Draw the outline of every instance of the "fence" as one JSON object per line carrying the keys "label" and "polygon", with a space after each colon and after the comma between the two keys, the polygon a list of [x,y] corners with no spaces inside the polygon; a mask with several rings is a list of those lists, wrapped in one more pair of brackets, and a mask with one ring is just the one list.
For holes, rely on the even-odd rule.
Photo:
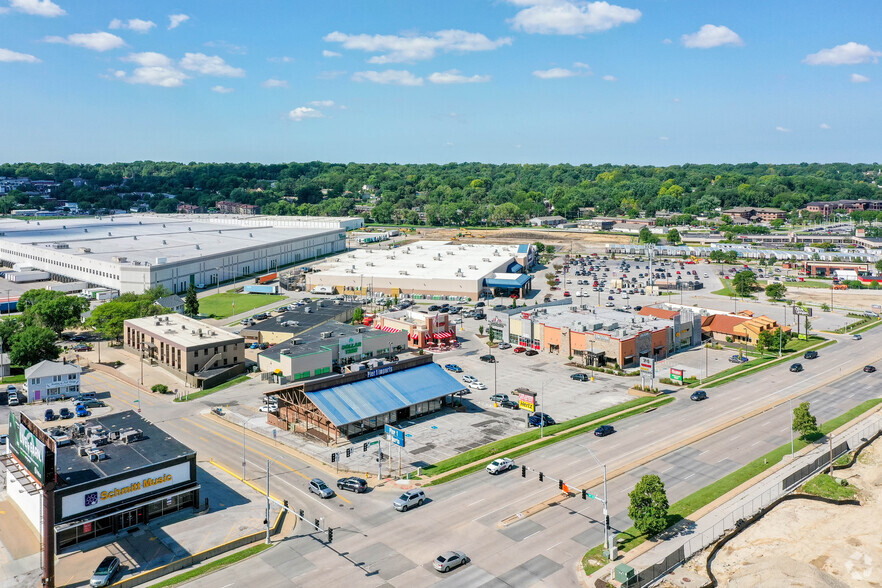
{"label": "fence", "polygon": [[[812,476],[830,467],[831,457],[828,445],[819,445],[805,455],[766,478],[697,522],[683,521],[667,532],[671,537],[662,537],[675,543],[680,538],[678,546],[668,555],[661,560],[646,567],[629,580],[621,585],[625,588],[642,588],[652,583],[674,568],[717,541],[733,529],[794,490]],[[848,453],[850,446],[858,450],[882,433],[882,412],[836,436],[837,445],[833,449],[832,461]],[[761,489],[761,494],[754,495]]]}

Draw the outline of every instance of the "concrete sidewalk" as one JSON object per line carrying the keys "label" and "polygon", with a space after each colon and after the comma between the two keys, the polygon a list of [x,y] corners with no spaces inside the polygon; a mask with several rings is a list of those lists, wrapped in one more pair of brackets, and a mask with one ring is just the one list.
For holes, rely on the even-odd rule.
{"label": "concrete sidewalk", "polygon": [[[734,527],[738,520],[749,518],[791,490],[783,487],[783,480],[816,460],[830,454],[827,437],[820,443],[807,446],[795,454],[792,461],[786,458],[762,474],[748,481],[697,511],[664,533],[662,540],[645,542],[589,576],[585,576],[579,565],[582,583],[592,587],[597,580],[608,580],[613,573],[616,566],[624,563],[633,567],[638,574],[663,562],[681,549],[680,557],[687,559],[715,542]],[[878,406],[832,433],[834,447],[847,442],[849,449],[853,449],[882,429],[882,406]]]}

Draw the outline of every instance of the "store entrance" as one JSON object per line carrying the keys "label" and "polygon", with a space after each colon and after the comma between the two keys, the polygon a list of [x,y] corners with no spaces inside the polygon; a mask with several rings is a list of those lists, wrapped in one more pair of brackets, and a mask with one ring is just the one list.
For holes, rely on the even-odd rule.
{"label": "store entrance", "polygon": [[117,531],[126,529],[135,526],[141,522],[142,514],[140,509],[133,509],[116,515],[116,529]]}

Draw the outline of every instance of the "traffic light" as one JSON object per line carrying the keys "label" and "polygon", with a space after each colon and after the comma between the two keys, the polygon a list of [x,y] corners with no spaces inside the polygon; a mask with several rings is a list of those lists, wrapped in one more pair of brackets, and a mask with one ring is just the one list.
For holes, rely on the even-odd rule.
{"label": "traffic light", "polygon": [[348,459],[351,455],[351,448],[346,448],[346,456]]}
{"label": "traffic light", "polygon": [[539,480],[540,482],[544,481],[544,474],[541,472],[539,472]]}
{"label": "traffic light", "polygon": [[328,530],[328,542],[329,544],[332,543],[333,537],[333,530],[334,529],[330,528]]}
{"label": "traffic light", "polygon": [[368,448],[368,444],[369,443],[365,442],[363,444],[363,451],[366,452],[367,452]]}
{"label": "traffic light", "polygon": [[521,469],[522,477],[525,478],[526,476],[526,466],[524,465],[522,465]]}
{"label": "traffic light", "polygon": [[581,491],[582,497],[583,500],[587,500],[587,491],[586,489],[582,489]]}
{"label": "traffic light", "polygon": [[338,453],[332,453],[331,456],[331,462],[334,463],[336,462],[337,454]]}
{"label": "traffic light", "polygon": [[558,480],[559,489],[562,490],[563,490],[563,486],[564,484],[563,480]]}

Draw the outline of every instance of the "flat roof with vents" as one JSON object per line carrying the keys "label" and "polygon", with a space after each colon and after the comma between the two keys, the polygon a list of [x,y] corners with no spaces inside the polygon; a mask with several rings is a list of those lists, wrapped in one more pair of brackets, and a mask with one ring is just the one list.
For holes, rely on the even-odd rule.
{"label": "flat roof with vents", "polygon": [[125,320],[125,326],[131,326],[140,331],[158,336],[167,341],[185,348],[213,344],[220,344],[235,343],[245,341],[242,336],[232,334],[216,326],[179,314],[167,314],[156,316]]}

